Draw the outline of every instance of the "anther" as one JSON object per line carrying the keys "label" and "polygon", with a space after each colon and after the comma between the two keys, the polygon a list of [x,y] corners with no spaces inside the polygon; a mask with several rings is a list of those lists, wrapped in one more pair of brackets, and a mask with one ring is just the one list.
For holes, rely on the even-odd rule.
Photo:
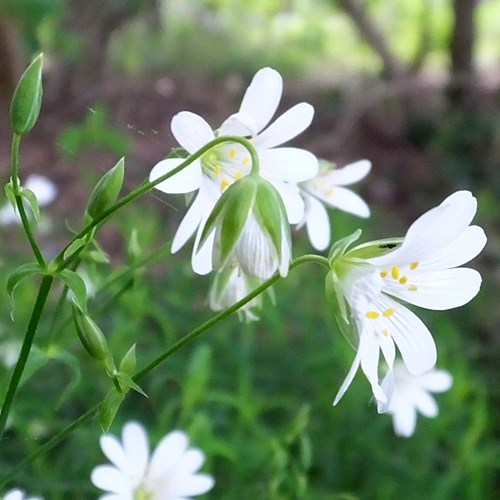
{"label": "anther", "polygon": [[391,271],[392,278],[396,280],[399,278],[399,267],[397,265],[393,265],[395,266],[392,266]]}
{"label": "anther", "polygon": [[410,286],[409,284],[408,290],[411,291],[417,291],[418,289],[418,287],[416,285],[412,284]]}
{"label": "anther", "polygon": [[411,270],[415,270],[419,265],[419,262],[415,261],[410,264],[410,268]]}
{"label": "anther", "polygon": [[409,279],[405,276],[404,276],[400,278],[399,281],[400,284],[406,284],[408,280]]}
{"label": "anther", "polygon": [[388,308],[383,312],[383,316],[387,318],[388,317],[392,316],[395,312],[396,311],[392,308]]}
{"label": "anther", "polygon": [[366,318],[369,319],[376,319],[380,316],[378,312],[374,311],[368,311],[365,315]]}
{"label": "anther", "polygon": [[388,274],[387,270],[384,270],[380,272],[380,277],[385,278],[386,278]]}

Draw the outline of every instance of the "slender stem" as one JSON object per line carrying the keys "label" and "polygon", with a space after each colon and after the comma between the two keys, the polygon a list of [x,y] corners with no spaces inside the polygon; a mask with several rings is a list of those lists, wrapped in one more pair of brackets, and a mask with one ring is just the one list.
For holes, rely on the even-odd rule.
{"label": "slender stem", "polygon": [[84,229],[82,229],[54,260],[56,267],[58,273],[67,267],[78,252],[66,259],[64,257],[65,252],[72,243],[78,239],[82,239],[116,212],[122,208],[150,191],[159,184],[178,173],[202,156],[208,151],[219,144],[226,142],[235,142],[241,144],[249,151],[253,164],[258,164],[258,156],[251,142],[242,137],[234,136],[224,136],[215,138],[190,156],[178,166],[162,176],[152,181],[146,181],[133,191],[117,202],[99,216],[91,221]]}
{"label": "slender stem", "polygon": [[44,275],[41,282],[37,297],[27,329],[16,365],[13,372],[0,414],[0,440],[1,440],[15,395],[18,387],[29,355],[34,338],[44,308],[53,280],[53,276],[48,275]]}
{"label": "slender stem", "polygon": [[42,254],[34,238],[26,212],[21,194],[18,176],[19,170],[19,149],[21,137],[20,135],[14,133],[12,141],[11,156],[11,178],[14,196],[24,230],[35,257],[38,263],[43,270],[46,266],[46,264]]}

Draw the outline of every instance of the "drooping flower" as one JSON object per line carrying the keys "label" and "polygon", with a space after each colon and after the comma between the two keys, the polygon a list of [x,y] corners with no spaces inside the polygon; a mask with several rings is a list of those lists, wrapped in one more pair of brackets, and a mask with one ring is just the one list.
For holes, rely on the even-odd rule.
{"label": "drooping flower", "polygon": [[399,349],[406,367],[412,375],[421,375],[432,368],[436,361],[436,347],[431,334],[422,321],[400,301],[433,310],[445,310],[462,306],[471,300],[480,291],[481,275],[475,270],[459,267],[477,256],[486,244],[486,237],[482,228],[470,224],[476,212],[477,202],[469,191],[459,191],[445,199],[442,204],[426,212],[411,225],[405,237],[368,243],[345,251],[354,238],[348,238],[333,247],[331,257],[332,270],[327,279],[330,297],[338,309],[337,319],[342,330],[352,337],[357,345],[357,352],[352,366],[335,399],[334,404],[339,401],[349,386],[360,365],[371,385],[375,398],[386,409],[390,399],[378,382],[379,355],[381,350],[391,373],[395,356],[395,346]]}
{"label": "drooping flower", "polygon": [[[47,177],[35,174],[33,174],[27,177],[24,187],[33,192],[36,197],[40,207],[46,206],[53,202],[57,195],[58,190],[54,183],[49,179]],[[0,225],[19,224],[21,221],[19,214],[9,202],[0,208]]]}
{"label": "drooping flower", "polygon": [[[171,125],[172,133],[182,147],[191,155],[218,136],[237,136],[249,138],[257,152],[260,164],[260,175],[271,182],[281,195],[290,223],[298,223],[302,218],[305,206],[295,183],[314,177],[318,169],[318,162],[314,155],[302,149],[287,147],[276,147],[295,137],[309,126],[314,112],[312,106],[306,103],[298,103],[267,126],[277,109],[282,93],[282,78],[278,72],[270,68],[264,68],[256,73],[243,98],[239,111],[226,119],[215,133],[205,120],[196,114],[184,111],[174,116]],[[210,150],[179,173],[159,184],[156,188],[167,193],[187,193],[198,191],[197,196],[189,208],[176,233],[172,245],[172,253],[178,251],[196,231],[192,262],[194,271],[204,275],[212,270],[209,256],[211,252],[211,239],[205,244],[203,253],[198,251],[202,231],[206,221],[218,198],[232,183],[248,174],[252,166],[249,152],[239,143],[224,142]],[[153,181],[178,166],[184,159],[170,158],[157,163],[149,176]]]}
{"label": "drooping flower", "polygon": [[358,182],[368,175],[371,169],[371,163],[367,160],[361,160],[347,165],[341,168],[336,168],[334,164],[321,159],[320,164],[320,170],[317,176],[298,185],[305,203],[304,217],[296,228],[306,225],[309,240],[315,249],[321,251],[327,248],[330,242],[330,224],[326,207],[336,208],[363,218],[369,217],[370,209],[364,200],[350,189],[342,187]]}
{"label": "drooping flower", "polygon": [[35,497],[28,497],[23,490],[16,488],[11,490],[10,490],[3,496],[3,500],[43,500],[42,497],[37,496]]}
{"label": "drooping flower", "polygon": [[291,242],[290,229],[281,197],[272,184],[255,174],[251,174],[233,185],[221,196],[207,220],[202,236],[201,247],[211,234],[214,234],[212,258],[213,268],[220,269],[237,264],[248,275],[267,280],[278,270],[281,276],[287,276],[291,255]]}
{"label": "drooping flower", "polygon": [[204,456],[200,449],[190,448],[187,435],[180,431],[173,431],[163,437],[150,457],[148,438],[143,427],[135,422],[129,422],[123,427],[121,443],[115,436],[106,434],[101,437],[100,444],[103,451],[113,465],[101,465],[94,468],[91,475],[92,484],[108,493],[100,497],[101,500],[134,500],[138,499],[159,500],[180,500],[203,494],[213,487],[214,481],[211,476],[198,472],[204,461]]}
{"label": "drooping flower", "polygon": [[[263,281],[258,278],[250,276],[243,272],[239,265],[234,265],[225,267],[216,273],[209,294],[209,302],[210,308],[214,311],[221,311],[225,310],[246,296],[259,285]],[[238,313],[240,320],[251,321],[255,321],[259,319],[255,311],[261,308],[262,304],[262,295],[258,295],[244,306],[239,309]]]}
{"label": "drooping flower", "polygon": [[409,437],[414,433],[418,413],[430,418],[436,417],[438,413],[438,405],[430,393],[440,393],[449,390],[453,382],[451,374],[447,371],[434,368],[420,375],[412,375],[399,359],[394,365],[392,372],[388,372],[381,384],[382,388],[386,394],[391,394],[390,402],[387,408],[379,404],[379,412],[387,411],[392,417],[394,430],[397,436]]}

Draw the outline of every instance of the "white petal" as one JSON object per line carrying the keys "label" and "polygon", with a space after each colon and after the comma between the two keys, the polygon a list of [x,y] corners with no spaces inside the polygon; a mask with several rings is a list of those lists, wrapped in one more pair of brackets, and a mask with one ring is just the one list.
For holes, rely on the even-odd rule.
{"label": "white petal", "polygon": [[396,435],[406,437],[410,437],[414,432],[416,426],[417,414],[416,410],[413,405],[409,404],[406,401],[406,404],[397,405],[391,413],[393,414],[393,424]]}
{"label": "white petal", "polygon": [[197,474],[186,477],[182,480],[175,481],[173,484],[168,486],[168,491],[169,495],[169,499],[171,494],[176,500],[179,497],[185,498],[203,494],[212,489],[215,483],[214,479],[210,476],[205,474]]}
{"label": "white petal", "polygon": [[259,150],[260,172],[263,177],[271,181],[277,181],[300,182],[314,177],[318,171],[318,161],[316,157],[307,151],[296,148],[276,148],[267,150]]}
{"label": "white petal", "polygon": [[314,108],[309,104],[304,102],[295,105],[279,117],[264,131],[255,138],[255,146],[258,150],[273,148],[286,142],[297,136],[309,126],[312,120],[314,113]]}
{"label": "white petal", "polygon": [[308,194],[305,201],[306,205],[306,224],[308,237],[312,245],[316,250],[321,251],[325,250],[328,246],[330,242],[330,223],[327,211],[321,203],[313,197]]}
{"label": "white petal", "polygon": [[434,369],[419,377],[419,383],[421,387],[431,392],[444,392],[450,389],[453,383],[453,378],[450,373],[444,370]]}
{"label": "white petal", "polygon": [[257,123],[254,117],[245,113],[240,112],[232,115],[223,122],[218,132],[218,136],[225,136],[229,135],[242,136],[249,136],[253,137],[258,134]]}
{"label": "white petal", "polygon": [[41,207],[50,204],[57,197],[58,190],[55,184],[49,179],[47,177],[35,174],[33,174],[27,177],[25,184],[25,187],[31,190],[36,196],[38,203]]}
{"label": "white petal", "polygon": [[358,195],[349,189],[339,186],[335,186],[327,192],[314,190],[314,195],[322,201],[330,206],[331,206],[360,217],[366,218],[370,216],[370,209],[364,200]]}
{"label": "white petal", "polygon": [[436,359],[436,347],[432,336],[427,328],[419,318],[407,308],[386,297],[380,299],[381,310],[394,309],[396,312],[385,320],[389,323],[388,332],[392,337],[402,355],[403,360],[409,372],[414,375],[419,375],[429,370],[435,365]]}
{"label": "white petal", "polygon": [[197,239],[195,240],[195,244],[193,248],[192,259],[191,258],[192,267],[194,272],[200,275],[205,275],[211,272],[213,268],[212,258],[215,234],[215,232],[208,236],[204,244],[201,248],[198,248],[199,240],[202,230],[200,229],[197,234]]}
{"label": "white petal", "polygon": [[187,449],[189,443],[187,435],[180,431],[173,431],[162,438],[152,455],[147,477],[154,478],[158,478],[167,474],[172,468],[176,466]]}
{"label": "white petal", "polygon": [[[199,188],[201,183],[202,173],[201,166],[198,159],[179,172],[171,177],[160,183],[155,188],[166,193],[174,194],[179,193],[187,193],[195,190]],[[185,159],[164,159],[154,166],[149,177],[149,181],[154,181],[160,177],[171,171],[182,163]]]}
{"label": "white petal", "polygon": [[288,220],[290,224],[296,224],[300,222],[304,215],[304,201],[296,185],[274,181],[273,185],[281,196],[287,215]]}
{"label": "white petal", "polygon": [[368,175],[371,169],[371,162],[367,160],[360,160],[340,168],[335,168],[327,175],[328,181],[337,186],[348,185],[358,182]]}
{"label": "white petal", "polygon": [[441,271],[432,271],[424,273],[416,273],[410,278],[410,282],[418,287],[416,291],[410,290],[408,286],[403,286],[396,282],[389,282],[388,286],[384,287],[384,291],[407,302],[417,306],[433,310],[446,310],[462,306],[467,303],[475,297],[479,291],[481,284],[481,276],[477,271],[466,268],[457,268]]}
{"label": "white petal", "polygon": [[280,101],[282,93],[283,84],[281,75],[277,71],[270,68],[263,68],[256,73],[245,93],[239,111],[255,118],[257,132],[262,130],[269,122],[276,111]]}
{"label": "white petal", "polygon": [[209,142],[214,139],[215,136],[213,131],[209,124],[201,117],[191,112],[184,111],[177,114],[172,118],[171,125],[171,129],[174,136],[181,146],[189,153],[193,154]]}
{"label": "white petal", "polygon": [[124,427],[122,433],[122,440],[124,453],[127,457],[130,469],[129,472],[138,476],[142,476],[147,466],[149,458],[149,444],[148,439],[143,427],[137,423],[133,422],[129,422]]}
{"label": "white petal", "polygon": [[128,496],[132,497],[133,490],[140,482],[133,483],[130,478],[126,476],[114,467],[106,465],[102,465],[94,468],[91,474],[91,481],[96,487],[108,492],[123,495],[123,499]]}
{"label": "white petal", "polygon": [[373,394],[376,400],[382,404],[387,403],[387,398],[379,383],[378,369],[380,348],[375,335],[369,330],[362,333],[358,350],[361,352],[361,367],[371,386]]}
{"label": "white petal", "polygon": [[421,270],[444,269],[457,267],[470,261],[479,254],[486,244],[487,239],[483,229],[478,226],[469,226],[449,245],[441,250],[432,255],[430,259],[421,263]]}
{"label": "white petal", "polygon": [[129,460],[125,453],[121,444],[115,436],[109,435],[103,435],[100,439],[100,445],[103,452],[110,461],[120,470],[126,472],[130,469],[129,464]]}
{"label": "white petal", "polygon": [[430,418],[436,417],[438,414],[438,407],[436,402],[433,397],[423,390],[415,388],[413,394],[413,399],[416,409],[423,415]]}
{"label": "white petal", "polygon": [[383,403],[380,401],[377,402],[377,409],[378,413],[383,413],[387,412],[389,408],[391,403],[393,403],[392,399],[395,392],[395,384],[394,373],[392,369],[389,369],[381,383],[381,387],[387,399],[385,403]]}
{"label": "white petal", "polygon": [[361,354],[358,348],[354,361],[351,366],[347,375],[344,380],[335,397],[333,404],[334,406],[337,405],[351,384],[354,377],[360,365],[361,359]]}

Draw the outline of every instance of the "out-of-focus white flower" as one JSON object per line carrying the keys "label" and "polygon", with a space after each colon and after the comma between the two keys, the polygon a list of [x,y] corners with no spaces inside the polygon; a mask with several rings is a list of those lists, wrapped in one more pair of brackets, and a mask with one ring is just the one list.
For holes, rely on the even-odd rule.
{"label": "out-of-focus white flower", "polygon": [[[51,180],[44,176],[35,174],[28,176],[23,186],[34,193],[40,207],[47,206],[55,200],[58,192],[56,185]],[[16,224],[21,222],[20,216],[9,202],[0,208],[0,225]]]}
{"label": "out-of-focus white flower", "polygon": [[214,481],[211,476],[198,472],[204,461],[204,456],[200,449],[190,448],[187,435],[180,431],[174,431],[164,436],[150,456],[148,439],[143,427],[135,422],[129,422],[123,427],[121,443],[115,436],[106,434],[101,437],[100,444],[103,451],[113,465],[101,465],[94,468],[91,475],[92,484],[108,493],[100,497],[101,500],[135,500],[139,499],[158,500],[183,500],[206,493],[213,487]]}
{"label": "out-of-focus white flower", "polygon": [[17,488],[10,490],[3,496],[3,500],[42,500],[42,497],[37,496],[35,497],[29,497],[21,490]]}
{"label": "out-of-focus white flower", "polygon": [[409,437],[414,433],[418,413],[430,418],[436,417],[438,413],[438,405],[430,393],[440,393],[449,390],[453,382],[451,374],[447,371],[434,368],[421,375],[412,375],[401,361],[395,361],[392,373],[388,372],[381,385],[386,394],[392,394],[387,410],[379,403],[379,412],[386,411],[392,415],[394,431],[399,436]]}
{"label": "out-of-focus white flower", "polygon": [[[290,223],[299,223],[303,216],[304,204],[296,184],[314,177],[318,170],[318,162],[315,156],[305,150],[287,147],[276,147],[295,137],[310,125],[314,111],[308,103],[299,103],[287,111],[268,126],[277,109],[282,93],[282,78],[278,72],[270,68],[264,68],[257,72],[245,93],[239,111],[225,120],[218,131],[214,132],[203,118],[190,112],[181,112],[173,117],[171,125],[172,133],[182,147],[191,155],[217,136],[236,136],[249,138],[257,152],[259,159],[261,176],[271,182],[281,195]],[[196,231],[192,262],[195,273],[206,274],[212,270],[210,259],[205,258],[211,253],[211,238],[204,246],[202,252],[198,249],[204,225],[218,198],[230,185],[248,174],[252,166],[249,152],[240,144],[225,142],[213,148],[182,171],[158,185],[157,189],[169,193],[187,193],[199,191],[176,232],[172,245],[172,253],[178,251]],[[151,171],[150,180],[154,180],[177,167],[184,160],[179,158],[169,158],[158,163]]]}
{"label": "out-of-focus white flower", "polygon": [[300,184],[301,194],[305,203],[304,217],[297,227],[302,227],[305,223],[311,244],[317,250],[321,251],[327,248],[330,242],[330,224],[327,211],[325,206],[338,209],[365,218],[369,217],[370,209],[364,200],[350,189],[342,187],[358,182],[368,175],[371,169],[371,163],[367,160],[361,160],[347,165],[341,168],[336,168],[334,164],[321,159],[320,164],[320,170],[317,176]]}
{"label": "out-of-focus white flower", "polygon": [[21,342],[14,340],[7,340],[0,343],[0,359],[6,368],[11,368],[17,362],[21,348]]}
{"label": "out-of-focus white flower", "polygon": [[383,407],[390,403],[390,399],[379,384],[378,368],[381,351],[391,372],[393,366],[396,345],[408,370],[413,375],[420,375],[430,370],[436,363],[436,347],[431,334],[422,321],[411,311],[396,299],[421,307],[433,310],[446,310],[462,306],[471,300],[480,291],[481,275],[472,269],[458,267],[474,258],[486,245],[486,237],[482,228],[470,224],[476,212],[477,202],[469,191],[459,191],[445,199],[442,204],[426,212],[411,225],[405,237],[368,243],[346,251],[346,246],[353,241],[339,242],[339,249],[333,246],[331,260],[332,271],[329,276],[330,286],[336,292],[329,295],[339,304],[338,322],[341,328],[353,327],[357,352],[352,366],[335,399],[334,404],[339,401],[349,386],[360,365],[371,385],[374,396]]}

